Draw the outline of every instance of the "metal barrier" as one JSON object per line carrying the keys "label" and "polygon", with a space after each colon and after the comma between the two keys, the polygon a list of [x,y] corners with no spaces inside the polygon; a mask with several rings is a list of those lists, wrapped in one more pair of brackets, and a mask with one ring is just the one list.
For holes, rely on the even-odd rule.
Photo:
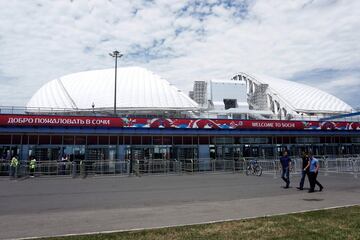
{"label": "metal barrier", "polygon": [[182,170],[182,163],[178,161],[172,160],[152,159],[148,159],[150,160],[136,160],[134,163],[133,173],[137,176],[155,174],[181,174]]}
{"label": "metal barrier", "polygon": [[9,176],[10,172],[10,168],[9,161],[3,161],[1,162],[0,163],[0,176]]}
{"label": "metal barrier", "polygon": [[[111,175],[122,176],[136,175],[134,176],[168,174],[187,174],[204,173],[227,172],[231,173],[240,172],[244,172],[250,161],[255,160],[261,166],[263,174],[273,174],[275,178],[282,173],[281,165],[279,159],[267,159],[243,158],[239,159],[188,159],[174,160],[152,159],[133,160],[132,165],[129,160],[96,160],[92,161],[86,160],[69,162],[55,161],[37,161],[35,170],[31,173],[28,162],[20,161],[18,168],[11,168],[8,161],[0,161],[0,176],[27,177],[33,175],[34,177],[53,176],[83,177],[92,176],[107,176]],[[320,168],[320,172],[326,175],[333,173],[348,173],[353,174],[355,178],[360,172],[360,157],[339,158],[319,158]],[[301,173],[302,169],[302,159],[298,158],[292,158],[292,173]]]}
{"label": "metal barrier", "polygon": [[82,170],[85,171],[87,175],[114,175],[127,174],[128,172],[128,164],[130,164],[126,161],[112,161],[100,160],[102,161],[98,161],[92,162],[84,161],[84,166],[82,167],[86,169]]}

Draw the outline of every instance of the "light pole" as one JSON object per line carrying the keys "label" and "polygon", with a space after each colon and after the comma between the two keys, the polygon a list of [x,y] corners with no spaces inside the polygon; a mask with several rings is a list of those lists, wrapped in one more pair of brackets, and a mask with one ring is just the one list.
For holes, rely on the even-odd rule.
{"label": "light pole", "polygon": [[111,53],[109,53],[110,56],[115,58],[115,82],[114,86],[115,84],[114,91],[114,115],[116,115],[116,101],[117,85],[117,59],[122,57],[124,55],[119,52],[119,51],[116,50]]}

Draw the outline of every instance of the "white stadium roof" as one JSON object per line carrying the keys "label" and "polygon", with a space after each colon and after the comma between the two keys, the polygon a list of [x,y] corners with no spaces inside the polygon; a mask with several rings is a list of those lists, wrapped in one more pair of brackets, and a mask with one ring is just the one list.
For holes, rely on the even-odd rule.
{"label": "white stadium roof", "polygon": [[[98,70],[75,73],[58,78],[51,81],[42,86],[32,97],[27,104],[27,107],[33,108],[75,109],[73,110],[92,109],[93,102],[96,109],[112,109],[114,102],[114,69],[105,69],[103,70]],[[137,67],[126,67],[117,69],[117,110],[193,110],[197,109],[197,104],[182,92],[161,77],[143,68]]]}
{"label": "white stadium roof", "polygon": [[319,89],[303,84],[297,82],[289,81],[268,76],[260,74],[247,74],[245,73],[242,75],[252,78],[257,82],[264,84],[268,84],[268,88],[272,96],[276,96],[281,99],[290,110],[297,112],[329,113],[344,113],[351,112],[353,109],[348,104],[336,97]]}

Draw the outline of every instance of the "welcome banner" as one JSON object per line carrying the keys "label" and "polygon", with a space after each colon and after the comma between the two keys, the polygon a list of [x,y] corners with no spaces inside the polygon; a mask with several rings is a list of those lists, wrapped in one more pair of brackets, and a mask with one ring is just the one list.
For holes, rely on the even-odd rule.
{"label": "welcome banner", "polygon": [[260,130],[263,129],[272,130],[270,129],[279,130],[360,130],[360,122],[331,122],[309,121],[262,120],[245,120],[223,119],[193,119],[171,118],[128,118],[106,117],[78,116],[64,116],[12,115],[0,115],[0,126],[7,127],[86,127],[95,128],[99,127],[104,128],[146,128],[159,129],[163,128],[174,129],[246,129]]}

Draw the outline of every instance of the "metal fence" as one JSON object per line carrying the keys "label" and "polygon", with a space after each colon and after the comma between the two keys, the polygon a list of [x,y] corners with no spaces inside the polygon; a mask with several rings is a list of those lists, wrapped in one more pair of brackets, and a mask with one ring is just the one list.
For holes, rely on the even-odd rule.
{"label": "metal fence", "polygon": [[[53,161],[37,161],[34,171],[31,171],[28,162],[21,161],[18,167],[12,169],[8,161],[0,161],[0,177],[10,176],[14,178],[41,177],[61,176],[78,177],[114,175],[119,176],[126,176],[133,175],[137,176],[167,174],[175,174],[179,175],[184,174],[211,173],[240,173],[244,172],[251,161],[255,161],[261,166],[263,174],[273,174],[275,177],[281,174],[281,165],[278,159],[274,159],[240,158],[242,159],[196,159],[174,160],[153,159],[133,160],[106,160],[88,161],[84,160],[80,161],[67,162]],[[333,173],[344,173],[353,174],[356,178],[360,171],[360,157],[356,157],[340,158],[319,158],[320,168],[320,172],[326,175]],[[292,158],[292,173],[300,173],[302,170],[302,158]]]}

